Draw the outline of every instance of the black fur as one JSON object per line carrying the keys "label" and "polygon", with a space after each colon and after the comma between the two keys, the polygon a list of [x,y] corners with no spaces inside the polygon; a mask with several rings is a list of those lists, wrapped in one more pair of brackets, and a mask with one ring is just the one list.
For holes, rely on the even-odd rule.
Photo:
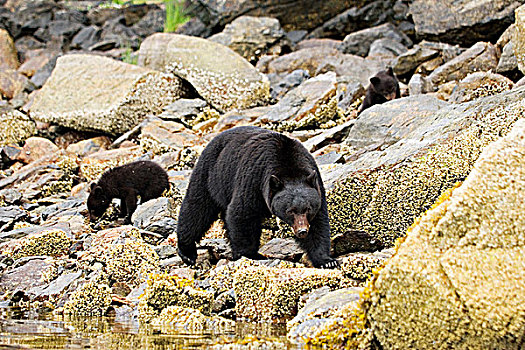
{"label": "black fur", "polygon": [[141,203],[160,196],[164,190],[169,189],[169,182],[167,173],[161,166],[151,161],[136,161],[122,166],[116,167],[105,172],[101,177],[97,183],[92,183],[87,203],[90,219],[94,219],[101,216],[109,206],[113,198],[119,198],[121,202],[120,213],[120,217],[125,217],[125,223],[131,223],[131,217],[137,206],[137,196],[141,196]]}
{"label": "black fur", "polygon": [[196,245],[221,212],[235,260],[243,256],[254,259],[264,258],[258,253],[261,231],[261,220],[274,214],[291,225],[302,223],[302,227],[310,228],[306,236],[303,228],[295,237],[315,267],[338,267],[337,261],[330,257],[330,228],[324,189],[318,168],[312,156],[299,142],[281,134],[256,127],[238,127],[221,133],[210,142],[201,155],[192,173],[186,195],[181,206],[177,229],[179,254],[185,263],[194,265],[197,257]]}
{"label": "black fur", "polygon": [[388,68],[387,70],[378,72],[374,77],[370,78],[370,84],[366,91],[365,97],[359,111],[360,113],[364,110],[376,104],[381,104],[393,99],[400,97],[400,92],[399,83],[393,72],[392,68]]}

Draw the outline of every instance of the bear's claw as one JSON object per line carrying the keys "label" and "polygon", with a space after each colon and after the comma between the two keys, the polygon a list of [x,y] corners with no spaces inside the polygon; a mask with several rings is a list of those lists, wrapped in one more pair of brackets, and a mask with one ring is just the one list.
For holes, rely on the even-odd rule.
{"label": "bear's claw", "polygon": [[183,261],[185,263],[188,265],[192,266],[196,264],[196,251],[194,255],[195,256],[194,258],[187,256],[191,254],[188,254],[185,250],[185,253],[179,246],[178,253],[180,257]]}
{"label": "bear's claw", "polygon": [[339,262],[336,260],[332,260],[320,266],[320,268],[327,269],[339,268],[340,266]]}

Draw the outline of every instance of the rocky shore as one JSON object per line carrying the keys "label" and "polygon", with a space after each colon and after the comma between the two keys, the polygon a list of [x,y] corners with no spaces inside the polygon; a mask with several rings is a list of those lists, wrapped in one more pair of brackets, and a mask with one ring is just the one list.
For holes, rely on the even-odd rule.
{"label": "rocky shore", "polygon": [[[285,7],[278,1],[188,1],[185,8],[192,18],[173,33],[163,33],[166,9],[163,2],[117,5],[102,1],[0,0],[0,289],[1,305],[68,317],[109,315],[158,327],[162,333],[213,330],[216,335],[234,333],[236,321],[286,323],[288,344],[270,337],[215,341],[215,349],[283,348],[292,344],[336,348],[379,349],[438,348],[437,344],[456,349],[519,349],[524,346],[525,184],[525,5],[520,1],[501,0],[456,2],[451,0],[371,1],[288,1]],[[300,140],[316,159],[326,188],[332,234],[332,253],[341,263],[340,270],[313,269],[284,223],[274,219],[265,222],[260,253],[269,260],[232,260],[221,220],[216,222],[200,243],[196,268],[188,268],[177,255],[177,215],[193,166],[206,144],[219,132],[241,125],[255,125],[285,133]],[[116,216],[116,202],[98,222],[89,221],[86,206],[89,185],[107,169],[137,160],[154,160],[168,172],[171,187],[162,197],[140,204],[127,226]],[[390,66],[401,82],[401,98],[358,112],[371,76]]]}

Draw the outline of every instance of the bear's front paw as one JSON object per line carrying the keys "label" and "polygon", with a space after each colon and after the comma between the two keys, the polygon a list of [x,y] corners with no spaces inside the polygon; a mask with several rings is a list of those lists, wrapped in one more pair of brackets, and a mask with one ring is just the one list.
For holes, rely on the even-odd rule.
{"label": "bear's front paw", "polygon": [[327,269],[340,268],[340,265],[338,261],[334,259],[331,260],[321,265],[320,264],[320,268]]}
{"label": "bear's front paw", "polygon": [[197,251],[195,245],[193,246],[181,246],[179,245],[178,249],[178,253],[184,263],[191,266],[196,264],[197,255]]}

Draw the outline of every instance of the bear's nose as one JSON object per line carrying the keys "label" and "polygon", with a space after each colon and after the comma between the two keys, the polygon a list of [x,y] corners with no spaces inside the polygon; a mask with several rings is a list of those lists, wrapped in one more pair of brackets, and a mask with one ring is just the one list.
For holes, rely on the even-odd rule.
{"label": "bear's nose", "polygon": [[301,239],[306,237],[308,233],[308,230],[304,228],[300,229],[295,233],[296,237],[301,238]]}

